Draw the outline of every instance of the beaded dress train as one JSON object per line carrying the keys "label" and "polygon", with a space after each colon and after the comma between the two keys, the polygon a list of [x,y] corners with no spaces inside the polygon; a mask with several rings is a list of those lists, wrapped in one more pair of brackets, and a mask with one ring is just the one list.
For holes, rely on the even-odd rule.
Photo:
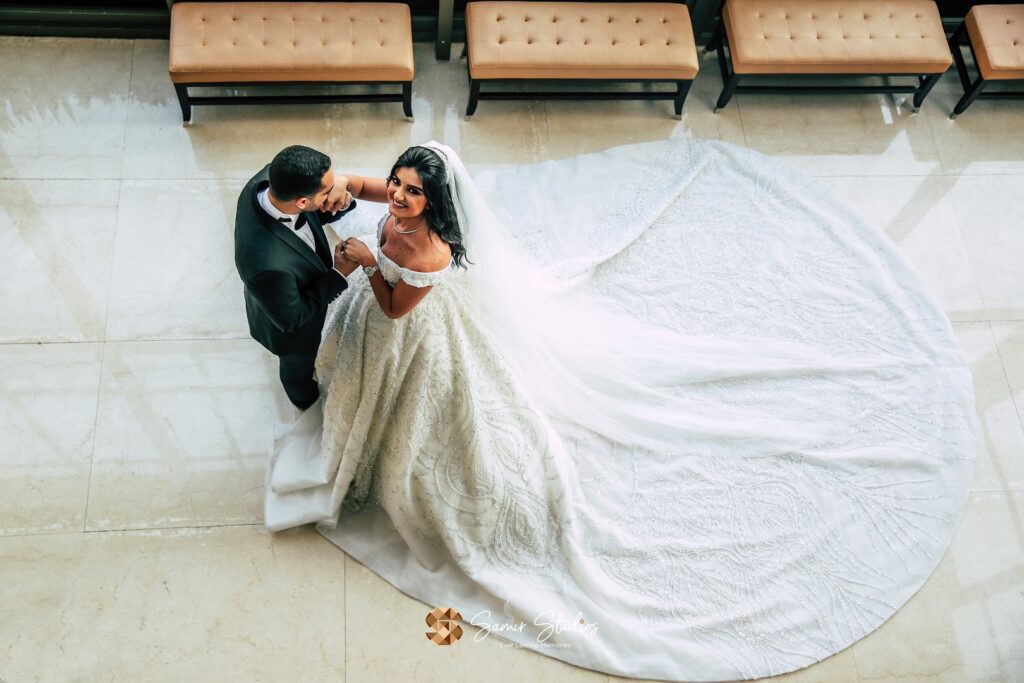
{"label": "beaded dress train", "polygon": [[[414,310],[396,321],[385,317],[364,277],[355,277],[332,309],[316,368],[325,398],[279,434],[271,454],[265,522],[272,531],[313,522],[325,537],[403,591],[433,607],[455,608],[477,637],[499,637],[583,667],[637,678],[695,681],[749,679],[801,669],[843,649],[878,627],[916,592],[939,563],[962,516],[975,464],[972,378],[947,319],[921,280],[883,233],[830,196],[818,183],[748,150],[719,142],[672,140],[627,146],[557,161],[477,172],[471,181],[519,245],[565,285],[563,296],[598,301],[609,316],[677,336],[680,346],[659,364],[618,348],[634,380],[662,396],[667,415],[646,421],[641,410],[607,431],[587,415],[598,399],[554,411],[544,384],[561,381],[538,367],[515,363],[496,331],[481,323],[468,271],[450,268],[428,274],[403,269],[376,250],[384,279],[433,288]],[[641,405],[649,397],[623,395],[623,386],[590,367],[585,390],[615,406]],[[360,207],[343,230],[361,229],[373,249],[384,221]],[[509,330],[528,343],[534,330]],[[454,648],[476,645],[467,635]]]}

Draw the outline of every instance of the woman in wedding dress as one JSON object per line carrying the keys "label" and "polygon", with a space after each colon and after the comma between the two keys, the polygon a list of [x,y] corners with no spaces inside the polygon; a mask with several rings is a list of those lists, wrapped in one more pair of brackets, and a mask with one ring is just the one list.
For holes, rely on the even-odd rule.
{"label": "woman in wedding dress", "polygon": [[659,680],[718,681],[755,678],[800,669],[843,649],[879,626],[916,592],[938,564],[961,518],[974,469],[974,421],[972,379],[948,322],[929,292],[883,234],[831,199],[818,184],[747,150],[716,142],[669,140],[471,176],[453,149],[434,142],[408,149],[387,180],[351,177],[353,196],[388,203],[371,218],[363,201],[352,221],[368,220],[366,234],[346,240],[345,254],[369,270],[354,276],[330,313],[317,365],[323,399],[275,438],[268,477],[265,523],[273,531],[312,522],[324,536],[398,588],[433,607],[455,608],[466,623],[549,656],[608,673]]}

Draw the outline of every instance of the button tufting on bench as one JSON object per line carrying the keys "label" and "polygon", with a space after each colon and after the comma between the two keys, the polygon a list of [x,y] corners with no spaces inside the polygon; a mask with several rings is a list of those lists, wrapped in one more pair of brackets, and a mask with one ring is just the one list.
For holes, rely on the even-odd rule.
{"label": "button tufting on bench", "polygon": [[[952,62],[934,0],[900,0],[897,7],[889,0],[829,0],[831,6],[827,13],[822,12],[823,0],[726,0],[721,14],[730,48],[729,57],[736,74],[864,73],[904,73],[921,75],[945,71]],[[774,28],[780,16],[788,22],[772,32],[764,28]],[[766,17],[762,22],[755,17]],[[814,49],[806,48],[812,42]]]}
{"label": "button tufting on bench", "polygon": [[[207,83],[318,82],[409,82],[413,76],[411,21],[408,5],[395,3],[273,2],[252,3],[245,2],[201,3],[182,2],[172,5],[169,70],[173,82],[195,84]],[[322,26],[335,25],[347,19],[351,24],[376,21],[386,35],[370,35],[368,42],[334,40],[329,32],[325,38],[315,37],[301,46],[293,36],[299,22],[320,22]],[[225,26],[224,22],[247,25],[224,31],[211,31],[207,24]],[[314,49],[318,40],[321,47],[350,46],[345,52],[331,53]],[[257,20],[260,32],[252,36],[244,34]],[[293,50],[282,50],[280,46],[290,44]],[[388,50],[374,50],[374,45]]]}
{"label": "button tufting on bench", "polygon": [[[478,98],[487,99],[488,93],[479,89],[483,80],[518,81],[541,79],[644,81],[676,81],[675,92],[662,90],[637,92],[638,99],[673,99],[675,114],[680,115],[689,85],[698,70],[698,61],[688,9],[684,3],[567,2],[502,0],[471,0],[466,7],[467,60],[472,86],[467,116],[475,111]],[[574,32],[544,31],[526,33],[525,20],[517,22],[502,34],[516,45],[506,50],[493,43],[501,10],[519,12],[528,9],[539,13],[541,23],[568,23]],[[501,95],[532,100],[536,95],[530,90],[510,91],[506,89]],[[587,91],[587,95],[601,97],[600,93]],[[674,46],[666,51],[662,46]]]}
{"label": "button tufting on bench", "polygon": [[976,63],[982,77],[986,80],[1017,80],[1024,79],[1024,50],[1020,47],[1024,42],[1024,4],[1010,5],[974,5],[966,17],[966,27],[971,47],[975,53]]}
{"label": "button tufting on bench", "polygon": [[[696,75],[698,63],[688,11],[684,4],[648,3],[596,3],[516,2],[512,0],[468,2],[466,18],[469,70],[472,79],[505,78],[639,79],[648,78],[669,80],[690,79]],[[576,27],[572,35],[561,32],[525,32],[525,16],[513,23],[513,32],[503,30],[501,38],[515,42],[515,47],[502,51],[503,46],[497,43],[497,17],[524,9],[540,14],[530,14],[530,19],[539,19],[542,24],[568,24]],[[680,42],[693,44],[692,55]],[[673,46],[673,51],[663,50],[663,46]]]}

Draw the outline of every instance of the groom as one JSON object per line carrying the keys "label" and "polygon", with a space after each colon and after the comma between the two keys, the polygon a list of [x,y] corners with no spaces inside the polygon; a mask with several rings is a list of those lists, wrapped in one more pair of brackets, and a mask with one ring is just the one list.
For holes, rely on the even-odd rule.
{"label": "groom", "polygon": [[347,286],[346,277],[359,265],[341,255],[340,244],[332,254],[322,225],[338,219],[356,206],[346,188],[336,187],[328,156],[311,148],[296,145],[285,148],[244,186],[237,203],[235,226],[235,264],[243,282],[247,317],[252,337],[279,358],[280,379],[290,401],[301,410],[307,409],[319,399],[319,389],[314,377],[314,365],[328,306]]}

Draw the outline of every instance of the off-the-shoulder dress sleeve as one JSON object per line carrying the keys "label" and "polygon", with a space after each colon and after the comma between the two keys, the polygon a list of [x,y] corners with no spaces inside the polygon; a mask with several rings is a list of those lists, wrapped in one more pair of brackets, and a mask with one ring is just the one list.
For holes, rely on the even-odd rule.
{"label": "off-the-shoulder dress sleeve", "polygon": [[438,285],[451,271],[450,267],[440,271],[430,272],[423,272],[410,270],[405,268],[399,267],[398,269],[401,280],[411,286],[419,288]]}

